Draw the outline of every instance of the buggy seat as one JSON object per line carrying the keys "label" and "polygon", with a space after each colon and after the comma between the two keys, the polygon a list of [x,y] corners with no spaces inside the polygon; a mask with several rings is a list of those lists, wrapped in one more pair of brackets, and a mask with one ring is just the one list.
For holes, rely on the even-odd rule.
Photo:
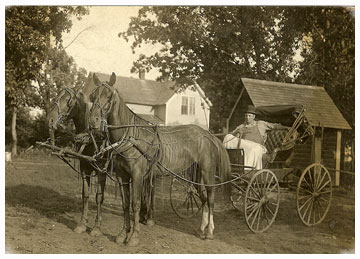
{"label": "buggy seat", "polygon": [[[289,150],[293,148],[295,144],[295,140],[297,136],[297,132],[293,130],[293,133],[289,134],[289,131],[285,129],[278,129],[274,130],[270,130],[267,134],[267,137],[264,144],[268,152],[263,155],[263,168],[266,168],[269,163],[273,163],[277,156],[278,152],[285,151]],[[244,164],[243,156],[246,155],[242,149],[227,149],[229,156],[231,164]]]}
{"label": "buggy seat", "polygon": [[[279,151],[285,151],[289,150],[293,148],[295,144],[295,140],[297,136],[297,132],[295,130],[291,135],[289,139],[288,135],[289,131],[285,129],[278,129],[276,130],[272,130],[268,132],[267,137],[267,138],[264,145],[267,149],[267,153],[263,155],[263,165],[265,168],[267,164],[275,162],[274,161],[276,156]],[[287,137],[286,141],[285,137]]]}

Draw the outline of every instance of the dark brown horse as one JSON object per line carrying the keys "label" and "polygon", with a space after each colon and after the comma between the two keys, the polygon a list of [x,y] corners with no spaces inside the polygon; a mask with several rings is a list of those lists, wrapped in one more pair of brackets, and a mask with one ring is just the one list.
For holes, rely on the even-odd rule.
{"label": "dark brown horse", "polygon": [[[53,104],[53,106],[48,115],[48,123],[50,134],[55,130],[67,120],[73,120],[76,130],[76,134],[81,134],[86,132],[85,123],[85,115],[89,109],[90,102],[89,101],[89,96],[95,87],[90,76],[84,87],[72,88],[65,88],[59,92],[58,96]],[[82,177],[82,196],[83,206],[81,219],[74,231],[78,233],[81,233],[86,231],[88,220],[88,215],[89,207],[88,209],[90,184],[90,174],[94,171],[94,167],[86,160],[80,158],[80,170]],[[98,183],[96,196],[97,210],[97,215],[94,226],[90,234],[93,236],[97,236],[102,234],[100,228],[102,219],[101,206],[103,202],[106,178],[106,174],[102,173],[97,173]],[[95,153],[95,145],[91,142],[80,149],[82,154],[91,156]],[[79,150],[82,145],[80,143]]]}
{"label": "dark brown horse", "polygon": [[[154,127],[138,117],[128,108],[119,94],[113,87],[106,83],[100,82],[94,74],[94,81],[97,87],[91,97],[93,104],[88,116],[89,127],[96,131],[106,130],[111,142],[117,145],[116,149],[117,155],[113,158],[115,167],[122,169],[117,171],[119,177],[126,181],[132,180],[132,206],[134,217],[134,224],[131,229],[129,206],[130,194],[129,189],[124,190],[126,204],[124,212],[124,217],[126,232],[124,243],[131,245],[138,245],[140,233],[139,217],[142,189],[147,178],[151,177],[151,168],[156,165],[166,171],[177,173],[183,172],[195,164],[197,165],[197,188],[207,190],[204,192],[199,190],[203,204],[202,209],[202,218],[200,226],[201,238],[213,239],[214,223],[213,217],[215,172],[218,172],[224,181],[230,180],[230,164],[228,155],[220,140],[213,136],[207,131],[196,125],[190,125]],[[121,242],[120,234],[116,242]]]}

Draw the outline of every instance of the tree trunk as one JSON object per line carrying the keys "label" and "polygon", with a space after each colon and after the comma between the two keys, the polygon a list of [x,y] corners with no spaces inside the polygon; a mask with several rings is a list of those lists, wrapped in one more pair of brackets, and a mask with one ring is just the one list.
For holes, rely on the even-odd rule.
{"label": "tree trunk", "polygon": [[17,154],[17,141],[18,143],[16,128],[17,112],[18,110],[16,106],[13,106],[12,121],[11,127],[12,139],[12,156],[16,156]]}

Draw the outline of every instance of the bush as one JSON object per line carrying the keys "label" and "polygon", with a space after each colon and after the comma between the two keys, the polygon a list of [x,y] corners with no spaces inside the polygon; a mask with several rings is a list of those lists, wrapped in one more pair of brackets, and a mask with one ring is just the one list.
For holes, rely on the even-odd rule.
{"label": "bush", "polygon": [[[35,145],[35,141],[45,141],[49,137],[46,120],[46,115],[39,115],[35,117],[30,116],[29,111],[31,110],[28,108],[19,108],[17,116],[17,121],[16,128],[19,148],[26,148],[32,145]],[[10,109],[5,110],[5,145],[11,145],[12,143],[11,127],[12,113]]]}

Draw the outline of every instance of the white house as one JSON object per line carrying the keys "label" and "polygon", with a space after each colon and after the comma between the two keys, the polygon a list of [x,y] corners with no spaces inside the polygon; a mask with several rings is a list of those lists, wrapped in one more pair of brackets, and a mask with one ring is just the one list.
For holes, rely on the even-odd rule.
{"label": "white house", "polygon": [[[117,76],[114,87],[118,89],[119,93],[130,109],[143,118],[149,121],[162,125],[168,126],[186,124],[195,124],[207,129],[209,128],[210,108],[212,104],[206,97],[203,91],[197,83],[180,92],[177,92],[171,88],[175,83],[170,81],[164,82],[159,82],[152,80],[146,80],[144,73],[140,73],[139,79]],[[96,73],[101,81],[108,81],[111,75]]]}

